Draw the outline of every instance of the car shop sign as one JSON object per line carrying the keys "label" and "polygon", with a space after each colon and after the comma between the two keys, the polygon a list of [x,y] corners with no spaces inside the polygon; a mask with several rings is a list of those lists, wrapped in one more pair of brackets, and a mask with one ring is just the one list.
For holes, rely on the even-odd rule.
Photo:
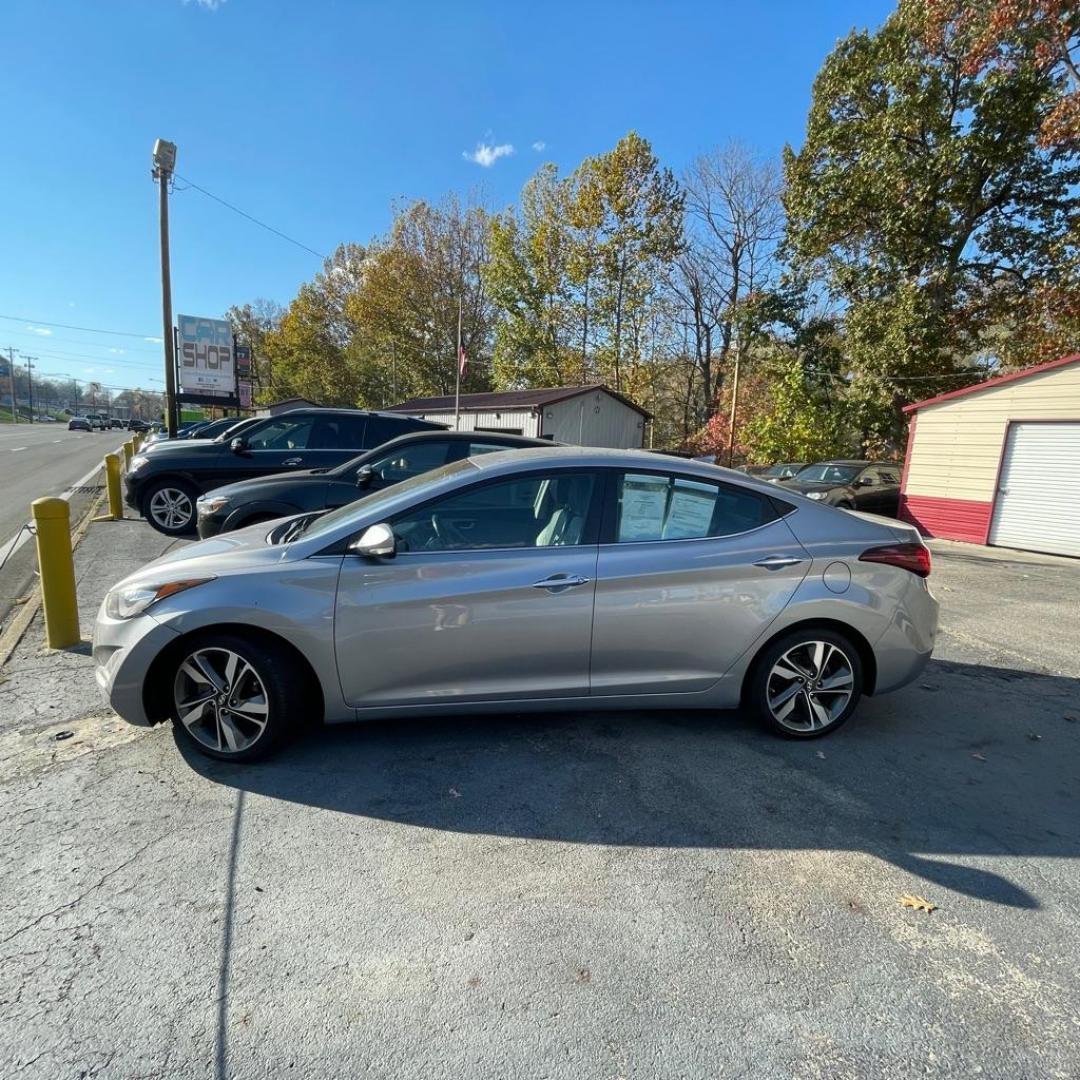
{"label": "car shop sign", "polygon": [[177,317],[177,361],[180,392],[191,393],[234,395],[236,390],[236,377],[233,334],[230,324],[223,320],[181,315]]}

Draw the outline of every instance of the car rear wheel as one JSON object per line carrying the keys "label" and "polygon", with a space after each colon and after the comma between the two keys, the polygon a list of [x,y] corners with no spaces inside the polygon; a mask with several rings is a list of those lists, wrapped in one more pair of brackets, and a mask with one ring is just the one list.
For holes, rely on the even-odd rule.
{"label": "car rear wheel", "polygon": [[767,727],[784,737],[799,739],[819,737],[837,729],[853,714],[861,695],[863,684],[862,663],[857,649],[844,635],[827,629],[810,627],[787,635],[770,644],[757,659],[748,690],[748,703]]}
{"label": "car rear wheel", "polygon": [[238,762],[254,761],[278,748],[292,731],[295,718],[302,715],[306,703],[305,682],[294,658],[284,648],[271,642],[253,641],[231,634],[210,634],[199,639],[181,653],[172,673],[172,719],[178,735],[208,757]]}
{"label": "car rear wheel", "polygon": [[142,502],[142,513],[154,528],[167,535],[183,535],[194,531],[196,520],[196,503],[197,493],[191,485],[179,480],[163,479],[148,486]]}

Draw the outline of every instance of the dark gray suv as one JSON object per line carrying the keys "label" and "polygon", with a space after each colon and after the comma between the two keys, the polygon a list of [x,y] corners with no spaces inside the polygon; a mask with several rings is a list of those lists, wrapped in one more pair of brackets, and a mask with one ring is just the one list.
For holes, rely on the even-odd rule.
{"label": "dark gray suv", "polygon": [[166,440],[135,456],[125,477],[125,501],[140,512],[154,528],[168,535],[182,535],[196,531],[196,501],[199,495],[216,487],[259,476],[291,470],[335,467],[356,456],[357,452],[377,446],[396,436],[414,431],[443,429],[441,425],[401,415],[353,409],[301,408],[258,420],[233,439],[228,433],[213,439]]}

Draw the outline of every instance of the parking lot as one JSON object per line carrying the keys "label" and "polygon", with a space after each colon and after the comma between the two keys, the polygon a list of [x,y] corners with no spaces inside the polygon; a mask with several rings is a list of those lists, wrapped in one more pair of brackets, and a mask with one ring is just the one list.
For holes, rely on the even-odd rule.
{"label": "parking lot", "polygon": [[[0,1075],[25,1077],[291,1075],[638,1077],[669,1076],[1069,1076],[1077,1074],[1080,769],[1080,566],[1068,560],[940,544],[932,583],[943,604],[943,632],[934,662],[910,689],[864,703],[857,718],[832,738],[798,745],[767,736],[739,714],[576,713],[376,724],[313,733],[262,766],[230,766],[180,752],[169,729],[129,729],[98,704],[86,650],[47,655],[32,630],[5,668],[0,686],[4,845],[0,918]],[[84,623],[124,565],[153,557],[170,543],[139,521],[93,526],[77,553]],[[938,907],[930,914],[901,907],[902,894],[921,894]]]}

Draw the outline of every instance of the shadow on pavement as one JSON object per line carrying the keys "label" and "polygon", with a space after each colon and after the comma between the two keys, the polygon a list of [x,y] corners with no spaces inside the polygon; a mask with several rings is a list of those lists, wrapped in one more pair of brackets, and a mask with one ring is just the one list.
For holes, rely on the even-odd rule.
{"label": "shadow on pavement", "polygon": [[830,738],[799,743],[775,739],[739,713],[639,712],[477,716],[372,723],[314,731],[262,765],[233,766],[208,759],[176,740],[190,767],[215,783],[260,795],[350,814],[440,830],[588,844],[710,848],[848,850],[866,852],[924,879],[975,898],[1019,908],[1038,908],[1038,898],[996,873],[970,864],[984,856],[1075,857],[1080,853],[1080,724],[1065,719],[1080,710],[1080,680],[935,660],[917,685],[897,694],[864,701],[854,721]]}

